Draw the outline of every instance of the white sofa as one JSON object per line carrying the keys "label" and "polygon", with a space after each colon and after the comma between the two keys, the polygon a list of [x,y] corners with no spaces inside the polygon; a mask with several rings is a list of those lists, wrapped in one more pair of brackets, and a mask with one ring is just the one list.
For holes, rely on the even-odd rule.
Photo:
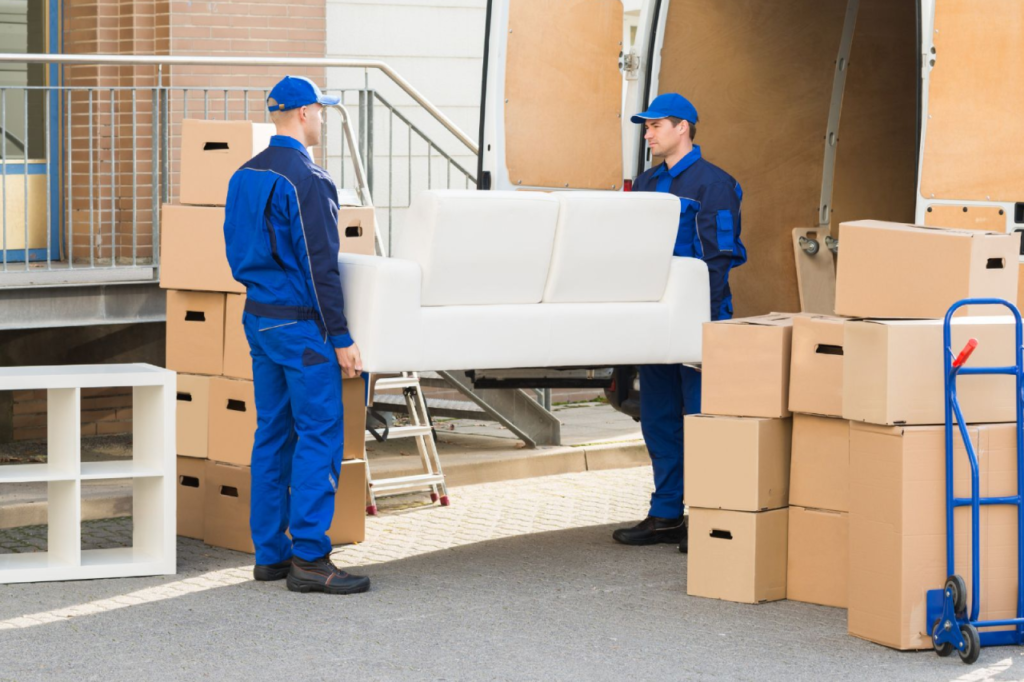
{"label": "white sofa", "polygon": [[701,327],[710,317],[708,270],[702,260],[672,257],[680,209],[677,197],[656,193],[570,192],[561,193],[434,190],[417,195],[396,238],[391,258],[340,253],[339,264],[350,330],[360,348],[365,370],[374,372],[600,366],[697,362],[701,360]]}

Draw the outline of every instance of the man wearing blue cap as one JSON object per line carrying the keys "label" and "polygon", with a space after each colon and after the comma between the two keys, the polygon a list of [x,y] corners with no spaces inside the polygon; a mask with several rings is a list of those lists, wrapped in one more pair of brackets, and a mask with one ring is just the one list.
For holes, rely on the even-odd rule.
{"label": "man wearing blue cap", "polygon": [[224,227],[227,255],[235,279],[246,285],[247,293],[243,323],[252,355],[257,425],[251,463],[252,486],[250,524],[256,556],[255,580],[286,580],[289,591],[347,594],[368,591],[370,580],[339,570],[330,559],[331,543],[326,533],[332,522],[343,449],[342,374],[353,378],[362,370],[359,351],[348,331],[337,261],[339,249],[337,188],[326,171],[314,164],[307,148],[320,143],[323,105],[336,105],[340,98],[326,96],[307,78],[285,77],[271,91],[266,104],[277,130],[268,147],[236,171],[229,184]]}
{"label": "man wearing blue cap", "polygon": [[[731,319],[733,310],[729,279],[730,270],[746,262],[746,250],[740,240],[740,208],[742,189],[734,178],[702,157],[701,148],[693,144],[698,116],[695,107],[682,95],[671,93],[658,96],[646,111],[631,117],[631,122],[645,125],[645,138],[653,156],[664,159],[663,163],[647,170],[637,177],[632,186],[633,191],[669,192],[680,198],[681,210],[674,256],[704,259],[710,269],[711,320]],[[688,542],[683,503],[684,443],[683,438],[684,414],[700,413],[701,375],[696,370],[680,365],[649,365],[639,367],[642,432],[652,460],[655,484],[648,517],[634,527],[615,530],[612,538],[626,545],[647,545],[665,542],[678,543],[681,552],[687,552]]]}

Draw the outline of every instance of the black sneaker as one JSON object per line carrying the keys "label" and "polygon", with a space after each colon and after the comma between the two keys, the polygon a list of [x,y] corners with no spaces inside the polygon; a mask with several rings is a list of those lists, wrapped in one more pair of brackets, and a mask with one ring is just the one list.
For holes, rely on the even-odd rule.
{"label": "black sneaker", "polygon": [[680,543],[685,532],[684,518],[668,519],[649,516],[634,527],[618,529],[613,532],[613,539],[623,544],[630,545],[651,545],[661,543]]}
{"label": "black sneaker", "polygon": [[291,565],[291,559],[274,564],[266,565],[255,565],[253,574],[256,581],[275,581],[285,579],[289,572]]}
{"label": "black sneaker", "polygon": [[290,591],[306,593],[313,591],[331,594],[352,594],[366,592],[370,587],[370,579],[366,577],[354,576],[336,567],[330,559],[330,554],[313,561],[306,561],[294,556],[287,577],[287,587]]}

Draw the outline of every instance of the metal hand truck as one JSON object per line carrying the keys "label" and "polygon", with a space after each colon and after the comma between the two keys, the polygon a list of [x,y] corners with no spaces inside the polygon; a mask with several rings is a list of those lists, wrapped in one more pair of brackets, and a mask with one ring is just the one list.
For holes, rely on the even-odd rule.
{"label": "metal hand truck", "polygon": [[[1021,493],[1024,488],[1024,358],[1021,314],[1014,305],[1002,299],[980,298],[959,301],[950,308],[945,317],[943,326],[945,403],[946,526],[947,542],[947,578],[944,588],[927,592],[927,624],[935,651],[941,656],[950,656],[955,649],[964,663],[971,664],[978,659],[981,647],[999,645],[1024,644],[1024,557],[1021,553],[1020,535],[1024,524],[1024,505]],[[956,379],[960,375],[1008,374],[1016,377],[1017,494],[1009,497],[979,497],[979,463],[957,398]],[[1016,618],[992,621],[980,621],[980,509],[981,505],[1016,505],[1018,513],[1018,598]],[[955,311],[966,305],[1001,305],[1010,309],[1015,319],[1015,364],[1010,366],[972,367],[963,366],[978,345],[977,339],[970,339],[959,355],[954,358],[951,346],[951,321]],[[970,607],[968,614],[968,592],[964,579],[955,571],[954,510],[958,507],[971,507],[972,546],[971,551],[972,580]],[[966,498],[954,497],[953,444],[953,420],[954,416],[969,459],[971,474],[971,496]],[[979,633],[979,629],[1009,626],[1014,629]]]}

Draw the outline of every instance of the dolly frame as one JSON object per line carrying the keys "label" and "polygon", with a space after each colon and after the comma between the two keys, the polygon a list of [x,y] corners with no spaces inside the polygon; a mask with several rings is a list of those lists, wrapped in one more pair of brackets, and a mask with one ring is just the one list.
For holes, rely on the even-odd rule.
{"label": "dolly frame", "polygon": [[[956,650],[964,662],[970,664],[976,661],[983,646],[1024,645],[1024,555],[1020,538],[1024,522],[1024,396],[1024,337],[1021,314],[1014,304],[997,298],[962,299],[951,306],[943,321],[943,348],[945,403],[945,432],[947,579],[944,588],[927,592],[926,626],[936,652],[946,657]],[[1016,378],[1015,395],[1017,462],[1017,494],[1013,496],[981,498],[979,490],[979,467],[977,455],[969,436],[956,391],[956,378],[960,375],[1012,375]],[[1016,618],[990,621],[980,621],[980,509],[982,505],[1015,505],[1018,513],[1018,589]],[[954,357],[951,345],[951,321],[957,310],[966,305],[1002,305],[1012,312],[1015,322],[1015,364],[1010,366],[964,367],[978,343],[972,338],[959,355]],[[971,548],[972,582],[969,601],[965,582],[955,571],[954,510],[968,505],[971,509],[972,544]],[[968,456],[971,472],[971,497],[955,498],[953,483],[953,417]],[[1014,629],[978,633],[979,628],[1012,627]]]}

